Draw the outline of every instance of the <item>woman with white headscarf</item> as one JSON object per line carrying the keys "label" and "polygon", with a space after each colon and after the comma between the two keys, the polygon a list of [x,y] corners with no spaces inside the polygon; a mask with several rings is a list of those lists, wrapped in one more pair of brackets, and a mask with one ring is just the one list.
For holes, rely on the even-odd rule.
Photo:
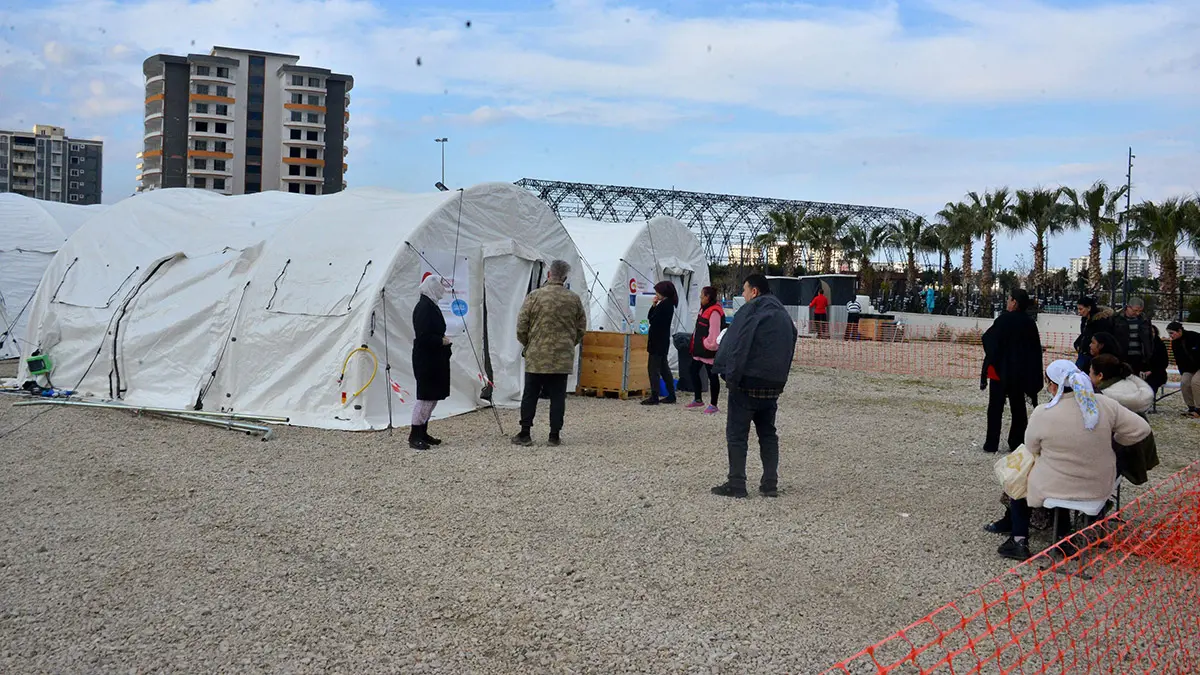
{"label": "woman with white headscarf", "polygon": [[446,335],[446,323],[438,302],[444,297],[446,290],[444,281],[439,275],[427,274],[420,284],[420,297],[413,311],[414,342],[412,351],[413,371],[416,382],[416,402],[412,414],[409,447],[415,450],[427,450],[432,445],[439,445],[442,441],[427,434],[428,423],[438,402],[450,396],[450,373],[451,341]]}
{"label": "woman with white headscarf", "polygon": [[[997,549],[1003,557],[1024,560],[1030,557],[1028,538],[1030,508],[1040,508],[1048,498],[1085,501],[1104,500],[1110,496],[1117,477],[1116,456],[1112,448],[1112,441],[1129,446],[1147,437],[1152,432],[1146,421],[1111,398],[1095,395],[1091,379],[1070,361],[1056,360],[1047,367],[1047,388],[1052,400],[1032,413],[1025,435],[1025,446],[1036,458],[1028,478],[1027,498],[1010,501],[1011,537]],[[1069,518],[1059,518],[1060,528],[1069,525]],[[1055,534],[1058,540],[1067,534],[1061,530]]]}

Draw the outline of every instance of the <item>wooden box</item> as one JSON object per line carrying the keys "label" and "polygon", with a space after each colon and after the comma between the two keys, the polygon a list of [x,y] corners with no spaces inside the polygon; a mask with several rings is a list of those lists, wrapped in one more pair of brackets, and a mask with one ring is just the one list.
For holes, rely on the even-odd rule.
{"label": "wooden box", "polygon": [[647,396],[649,385],[647,344],[648,336],[640,334],[630,334],[600,331],[587,331],[583,340],[577,394],[591,393],[599,397],[611,395],[624,399],[631,395],[638,396]]}

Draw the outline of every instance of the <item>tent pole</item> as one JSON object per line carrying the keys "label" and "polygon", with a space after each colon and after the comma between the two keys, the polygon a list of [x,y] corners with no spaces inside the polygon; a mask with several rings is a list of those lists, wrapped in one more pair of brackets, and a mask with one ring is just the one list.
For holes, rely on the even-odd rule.
{"label": "tent pole", "polygon": [[386,289],[381,289],[382,327],[383,327],[385,346],[385,371],[387,383],[387,402],[389,421],[388,432],[389,430],[389,438],[393,432],[393,421],[392,384],[388,336],[387,320]]}
{"label": "tent pole", "polygon": [[144,407],[98,401],[88,401],[73,399],[69,400],[48,398],[40,398],[16,403],[13,406],[50,405],[69,405],[81,407],[106,408],[144,413],[158,413],[175,415],[184,414],[192,416],[227,420],[276,423],[286,424],[290,422],[290,418],[214,411],[199,411],[152,407]]}

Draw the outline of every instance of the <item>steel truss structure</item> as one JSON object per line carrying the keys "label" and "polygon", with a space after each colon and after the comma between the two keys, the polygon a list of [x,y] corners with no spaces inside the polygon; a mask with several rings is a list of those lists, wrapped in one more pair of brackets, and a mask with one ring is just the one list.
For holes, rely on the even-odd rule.
{"label": "steel truss structure", "polygon": [[915,218],[916,214],[905,209],[741,196],[660,189],[564,182],[524,178],[515,184],[532,192],[545,202],[561,217],[580,217],[609,222],[629,222],[664,215],[673,216],[697,233],[704,245],[709,262],[730,263],[733,248],[744,253],[758,235],[770,230],[770,212],[806,210],[809,215],[849,216],[849,223],[870,226],[892,223],[901,218]]}

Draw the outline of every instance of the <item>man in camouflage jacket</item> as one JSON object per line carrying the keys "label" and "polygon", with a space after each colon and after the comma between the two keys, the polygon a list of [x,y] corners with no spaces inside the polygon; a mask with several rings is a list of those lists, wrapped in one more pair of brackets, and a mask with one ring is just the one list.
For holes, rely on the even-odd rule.
{"label": "man in camouflage jacket", "polygon": [[556,446],[560,444],[560,432],[564,422],[567,380],[575,365],[575,349],[581,343],[587,327],[587,317],[579,296],[563,286],[570,272],[570,267],[565,261],[555,260],[551,264],[546,285],[528,294],[522,306],[517,321],[517,338],[522,345],[526,371],[521,408],[521,432],[512,439],[514,444],[527,446],[532,444],[531,431],[539,397],[544,392],[550,397],[550,424],[549,445]]}

